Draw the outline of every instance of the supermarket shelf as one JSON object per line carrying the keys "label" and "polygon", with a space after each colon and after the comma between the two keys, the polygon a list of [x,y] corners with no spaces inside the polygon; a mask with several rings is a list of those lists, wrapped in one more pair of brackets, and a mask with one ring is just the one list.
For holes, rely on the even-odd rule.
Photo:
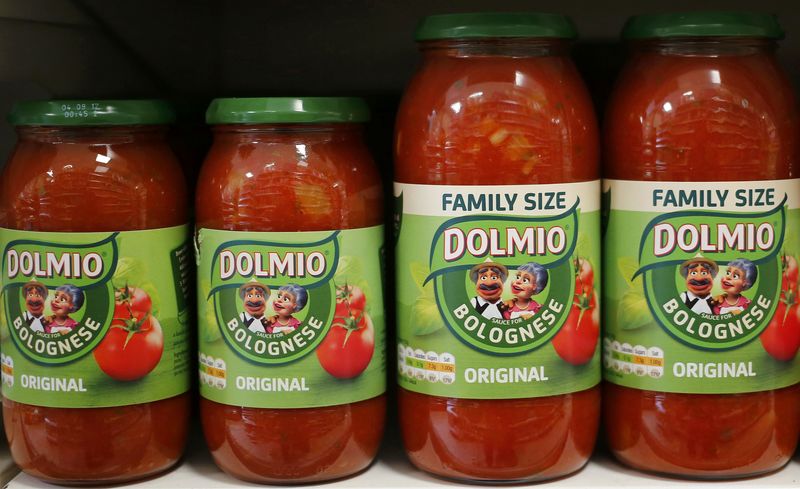
{"label": "supermarket shelf", "polygon": [[[9,450],[7,443],[5,441],[4,437],[0,436],[0,486],[5,487],[6,484],[19,473],[19,470],[13,462]],[[2,426],[1,422],[0,426]]]}
{"label": "supermarket shelf", "polygon": [[[374,465],[365,472],[350,478],[321,485],[302,487],[349,488],[407,488],[464,486],[457,483],[434,478],[414,468],[404,456],[400,443],[388,442]],[[625,468],[613,460],[607,454],[599,453],[579,474],[538,486],[610,488],[645,488],[649,489],[670,488],[708,488],[720,483],[675,480],[641,474]],[[185,461],[175,469],[160,477],[120,487],[142,489],[181,489],[196,488],[223,489],[239,487],[264,487],[239,481],[226,475],[215,466],[202,441],[194,442]],[[785,469],[764,477],[734,481],[726,481],[722,487],[762,488],[797,487],[800,482],[800,460],[796,456]],[[6,485],[9,489],[50,489],[54,487],[24,474],[19,474]]]}

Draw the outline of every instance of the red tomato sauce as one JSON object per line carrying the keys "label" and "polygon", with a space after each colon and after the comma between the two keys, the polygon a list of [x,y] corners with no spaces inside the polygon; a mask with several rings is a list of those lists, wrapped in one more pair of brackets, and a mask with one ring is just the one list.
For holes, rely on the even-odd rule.
{"label": "red tomato sauce", "polygon": [[[436,41],[423,43],[423,62],[406,90],[397,119],[395,149],[395,181],[403,183],[447,185],[537,184],[576,182],[599,179],[597,132],[593,108],[585,88],[567,53],[568,41],[509,39],[485,39],[478,41]],[[407,453],[415,465],[434,474],[459,479],[500,480],[544,479],[561,476],[577,470],[586,462],[594,446],[600,409],[599,386],[567,395],[524,399],[489,400],[434,397],[399,389],[400,423]],[[454,103],[460,104],[457,113],[450,109]]]}
{"label": "red tomato sauce", "polygon": [[[166,128],[152,126],[72,127],[26,126],[18,128],[20,139],[2,175],[0,197],[0,226],[20,230],[55,232],[93,232],[153,229],[185,224],[188,220],[185,185],[179,164],[165,141]],[[155,402],[106,408],[66,408],[44,407],[19,403],[3,398],[3,419],[12,457],[23,471],[46,481],[72,484],[126,481],[145,477],[166,470],[181,457],[186,439],[190,412],[190,394],[185,394]],[[97,155],[110,156],[103,172],[98,172]]]}
{"label": "red tomato sauce", "polygon": [[[383,206],[380,180],[371,157],[361,139],[361,127],[351,124],[218,125],[214,129],[214,143],[201,171],[196,202],[198,227],[234,231],[310,231],[357,228],[377,225],[383,223]],[[230,406],[201,398],[201,420],[206,439],[215,461],[223,470],[240,479],[257,482],[307,482],[333,479],[350,475],[366,468],[375,457],[382,436],[385,413],[385,395],[344,405],[313,408],[273,409]],[[298,155],[302,153],[304,164],[299,164]]]}
{"label": "red tomato sauce", "polygon": [[[612,179],[668,181],[740,181],[796,178],[799,170],[797,148],[798,123],[792,91],[773,54],[773,42],[753,39],[707,39],[683,41],[638,41],[618,81],[608,109],[605,130],[605,176]],[[800,386],[742,394],[719,395],[654,392],[607,384],[604,392],[605,422],[611,449],[620,460],[639,469],[685,476],[720,477],[751,475],[778,469],[792,456],[800,431]],[[665,103],[670,107],[671,117],[663,117]]]}

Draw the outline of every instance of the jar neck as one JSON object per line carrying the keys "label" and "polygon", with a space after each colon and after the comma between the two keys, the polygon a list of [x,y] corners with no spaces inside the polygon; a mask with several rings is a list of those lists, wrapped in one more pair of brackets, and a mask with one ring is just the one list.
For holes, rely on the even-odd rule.
{"label": "jar neck", "polygon": [[484,38],[480,39],[454,39],[419,42],[419,48],[426,59],[441,57],[458,58],[485,57],[503,57],[518,58],[564,56],[568,55],[570,42],[565,39],[537,38]]}
{"label": "jar neck", "polygon": [[166,141],[168,126],[149,126],[105,126],[101,127],[87,126],[18,126],[16,130],[20,141],[44,143],[80,144],[117,144],[135,142],[147,142]]}
{"label": "jar neck", "polygon": [[213,126],[214,139],[232,139],[244,142],[251,141],[264,141],[287,142],[299,140],[324,142],[331,141],[360,140],[363,134],[363,128],[361,124],[351,123],[337,123],[333,124],[230,124]]}
{"label": "jar neck", "polygon": [[777,42],[771,39],[757,38],[708,37],[699,38],[667,38],[636,41],[632,42],[632,47],[635,51],[655,53],[668,56],[706,57],[745,56],[761,55],[772,56],[777,48]]}

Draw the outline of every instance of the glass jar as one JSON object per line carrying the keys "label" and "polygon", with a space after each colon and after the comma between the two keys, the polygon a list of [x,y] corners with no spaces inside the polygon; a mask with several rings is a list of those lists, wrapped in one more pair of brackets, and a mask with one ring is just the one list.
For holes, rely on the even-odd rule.
{"label": "glass jar", "polygon": [[9,117],[20,138],[2,175],[0,191],[0,238],[4,247],[2,347],[3,419],[12,457],[21,470],[45,481],[63,484],[115,483],[147,477],[168,469],[182,456],[190,416],[188,328],[185,292],[189,261],[186,191],[178,162],[165,141],[166,127],[175,118],[170,108],[161,101],[133,100],[74,100],[19,103]]}
{"label": "glass jar", "polygon": [[369,118],[368,108],[360,98],[292,98],[217,99],[210,105],[206,120],[214,126],[214,143],[203,166],[197,191],[198,250],[200,255],[199,294],[201,385],[201,417],[206,440],[216,463],[229,474],[248,481],[288,483],[320,481],[344,477],[365,469],[374,459],[382,436],[385,411],[385,337],[381,271],[383,228],[382,188],[375,164],[363,141],[362,126]]}
{"label": "glass jar", "polygon": [[583,83],[568,54],[570,40],[577,34],[570,20],[560,15],[516,13],[434,15],[423,20],[416,34],[424,59],[404,93],[397,118],[395,141],[395,194],[399,232],[397,247],[397,300],[400,422],[407,454],[418,468],[448,478],[482,481],[527,481],[554,478],[575,472],[586,463],[594,447],[600,410],[599,305],[596,298],[600,283],[598,134],[592,104]]}
{"label": "glass jar", "polygon": [[605,130],[606,191],[611,208],[604,250],[609,270],[606,283],[605,419],[610,447],[617,458],[637,469],[684,477],[709,478],[745,477],[775,470],[784,465],[794,452],[800,431],[800,367],[795,359],[800,342],[800,320],[797,316],[797,246],[798,169],[796,100],[785,74],[775,59],[776,40],[783,34],[774,17],[760,14],[712,12],[637,16],[629,20],[623,32],[632,52],[617,82],[608,109]]}

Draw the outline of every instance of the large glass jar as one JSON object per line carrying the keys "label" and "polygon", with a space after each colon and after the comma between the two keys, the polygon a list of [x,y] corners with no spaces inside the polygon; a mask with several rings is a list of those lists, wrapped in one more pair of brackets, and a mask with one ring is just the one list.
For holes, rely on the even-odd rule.
{"label": "large glass jar", "polygon": [[427,17],[417,31],[423,61],[404,93],[397,119],[395,141],[395,205],[398,210],[397,287],[400,422],[407,453],[416,467],[448,478],[484,481],[524,481],[554,478],[574,472],[586,463],[595,443],[600,409],[599,376],[599,192],[598,137],[593,107],[583,83],[568,54],[570,41],[576,34],[572,23],[561,15],[518,13],[510,14],[458,14]]}
{"label": "large glass jar", "polygon": [[605,129],[605,186],[611,210],[605,241],[606,273],[605,419],[610,447],[618,459],[638,469],[686,477],[719,478],[750,476],[783,467],[794,452],[800,431],[800,366],[795,359],[800,342],[797,287],[798,165],[798,121],[795,98],[786,76],[775,57],[776,40],[783,35],[773,16],[731,12],[648,15],[631,18],[623,32],[632,50],[609,103]]}

